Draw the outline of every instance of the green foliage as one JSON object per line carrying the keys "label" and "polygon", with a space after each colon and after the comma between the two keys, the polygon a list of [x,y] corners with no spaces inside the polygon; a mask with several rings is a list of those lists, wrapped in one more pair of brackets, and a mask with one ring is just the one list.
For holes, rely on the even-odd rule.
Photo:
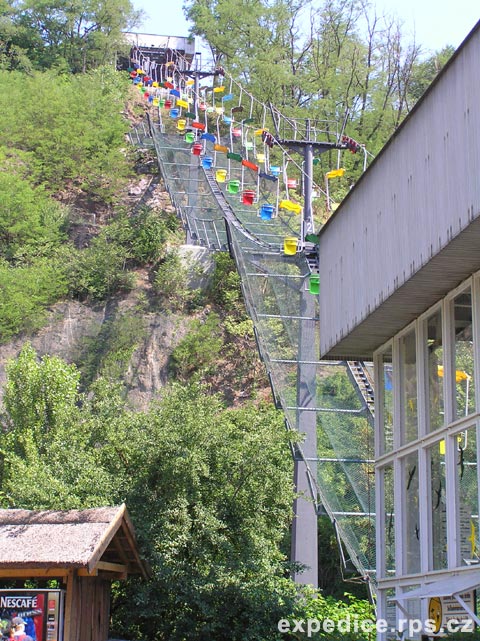
{"label": "green foliage", "polygon": [[132,579],[115,589],[113,608],[113,634],[134,639],[204,640],[208,636],[223,641],[278,641],[277,623],[280,618],[345,617],[346,613],[366,615],[369,611],[365,603],[350,599],[348,607],[297,586],[284,576],[286,569],[284,543],[291,517],[292,491],[291,481],[292,467],[281,415],[270,406],[248,406],[238,409],[227,409],[199,385],[177,386],[166,392],[162,401],[145,412],[131,412],[124,403],[121,387],[104,378],[97,379],[85,398],[79,394],[79,370],[55,357],[44,356],[41,360],[27,344],[16,361],[10,361],[0,442],[0,494],[4,506],[57,509],[113,504],[126,501],[144,553],[154,572],[149,582]]}
{"label": "green foliage", "polygon": [[[302,601],[298,601],[293,614],[284,618],[292,622],[290,629],[294,629],[293,620],[314,620],[320,622],[320,631],[311,633],[307,638],[307,625],[304,626],[305,632],[294,632],[290,638],[301,639],[311,638],[316,639],[328,639],[334,641],[366,641],[375,636],[375,615],[373,606],[367,601],[356,597],[348,593],[344,593],[342,601],[329,596],[326,597],[315,591],[304,588]],[[333,623],[331,631],[324,631],[322,623],[327,619]],[[371,633],[363,632],[361,626],[362,622],[370,622]],[[351,624],[349,631],[345,625],[349,620]],[[357,621],[358,631],[354,630],[354,621]]]}
{"label": "green foliage", "polygon": [[162,219],[160,215],[147,207],[143,207],[138,214],[138,215],[131,219],[131,227],[133,232],[132,245],[132,251],[133,257],[139,264],[152,264],[157,262],[165,253],[165,245],[169,231],[169,221]]}
{"label": "green foliage", "polygon": [[181,380],[188,380],[193,374],[205,371],[213,367],[219,356],[223,347],[223,340],[220,329],[220,320],[217,314],[211,313],[204,319],[194,319],[190,325],[188,334],[180,341],[171,354],[170,366],[173,373]]}
{"label": "green foliage", "polygon": [[67,290],[67,284],[63,267],[55,260],[40,259],[35,261],[30,265],[15,268],[0,260],[0,290],[2,294],[0,298],[0,342],[4,342],[20,332],[30,332],[37,329],[43,325],[48,306],[66,294]]}
{"label": "green foliage", "polygon": [[130,0],[111,0],[107,3],[97,0],[82,2],[65,3],[58,0],[28,0],[20,3],[7,2],[0,5],[0,43],[3,45],[0,50],[2,67],[9,69],[22,68],[28,70],[32,67],[39,69],[61,67],[76,72],[112,62],[117,52],[126,48],[122,32],[134,26],[139,18],[139,12],[135,11]]}
{"label": "green foliage", "polygon": [[236,269],[235,263],[228,253],[224,252],[219,252],[214,255],[214,269],[209,289],[209,297],[211,301],[222,306],[227,313],[236,312],[242,299],[240,284],[240,277]]}
{"label": "green foliage", "polygon": [[154,279],[153,286],[154,292],[161,298],[163,306],[172,311],[181,311],[193,295],[188,286],[188,270],[179,253],[176,249],[171,248],[167,252],[157,267]]}
{"label": "green foliage", "polygon": [[20,432],[30,430],[41,440],[45,433],[56,429],[68,420],[77,400],[79,375],[74,365],[69,365],[56,356],[45,356],[38,362],[36,352],[29,343],[25,343],[16,361],[10,361],[7,367],[8,382],[5,388],[4,403],[9,419],[10,429]]}
{"label": "green foliage", "polygon": [[230,344],[230,349],[234,351],[239,349],[238,340],[251,340],[253,336],[253,323],[246,312],[241,289],[241,279],[234,262],[227,252],[219,252],[214,255],[214,270],[207,293],[208,299],[219,307],[223,315],[222,324],[229,337],[233,339]]}
{"label": "green foliage", "polygon": [[276,619],[282,608],[282,597],[289,593],[280,588],[283,558],[278,549],[290,517],[291,488],[289,479],[291,463],[285,453],[284,433],[278,413],[268,407],[225,410],[215,398],[208,397],[202,387],[178,387],[160,404],[148,429],[149,443],[162,443],[158,448],[145,447],[145,455],[148,465],[137,477],[137,499],[131,502],[138,529],[156,543],[151,549],[151,562],[156,574],[149,586],[132,585],[120,614],[125,615],[135,602],[143,634],[148,638],[203,639],[207,635],[217,639],[275,638]]}
{"label": "green foliage", "polygon": [[413,70],[412,79],[410,90],[416,100],[420,99],[423,94],[454,53],[455,49],[451,46],[447,46],[435,53],[418,64]]}
{"label": "green foliage", "polygon": [[341,407],[345,409],[361,409],[361,404],[354,387],[350,381],[346,373],[342,372],[337,372],[323,379],[319,386],[318,393],[322,399],[322,406],[326,407],[337,408]]}
{"label": "green foliage", "polygon": [[127,251],[127,255],[130,261],[137,265],[152,265],[166,255],[166,242],[178,228],[178,222],[163,212],[157,212],[147,206],[142,205],[137,213],[130,215],[125,211],[121,211],[105,230],[104,233],[110,242],[114,242],[124,247]]}
{"label": "green foliage", "polygon": [[102,300],[115,293],[129,291],[133,286],[134,275],[126,271],[127,250],[118,244],[110,243],[103,233],[94,239],[89,247],[80,251],[70,250],[70,261],[68,268],[69,289],[72,294],[80,298],[93,301]]}
{"label": "green foliage", "polygon": [[2,197],[0,204],[0,256],[8,260],[17,262],[27,257],[51,254],[53,248],[59,245],[64,236],[62,231],[66,218],[66,210],[57,203],[49,198],[41,189],[34,189],[25,181],[13,174],[0,171],[0,190]]}
{"label": "green foliage", "polygon": [[99,198],[112,200],[127,175],[127,161],[122,149],[125,144],[126,123],[121,114],[126,97],[127,87],[125,79],[111,69],[106,68],[80,76],[63,76],[52,72],[35,74],[28,76],[18,73],[0,72],[0,110],[5,123],[9,125],[0,129],[0,144],[10,150],[19,150],[28,166],[28,172],[32,183],[46,185],[51,192],[64,187],[67,181]]}

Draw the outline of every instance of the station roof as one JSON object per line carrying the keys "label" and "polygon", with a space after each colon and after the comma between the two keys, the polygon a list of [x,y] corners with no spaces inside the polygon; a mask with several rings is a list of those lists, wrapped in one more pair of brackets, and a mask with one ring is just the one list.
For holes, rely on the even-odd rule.
{"label": "station roof", "polygon": [[152,34],[129,32],[125,32],[124,34],[127,41],[133,46],[137,47],[152,60],[158,63],[164,63],[167,58],[167,52],[171,51],[175,51],[185,58],[190,65],[195,54],[195,38],[186,36],[175,36]]}
{"label": "station roof", "polygon": [[55,511],[33,511],[21,509],[8,509],[0,510],[0,570],[20,570],[47,568],[73,568],[82,569],[89,574],[94,575],[99,571],[118,573],[125,576],[129,574],[141,574],[146,578],[149,573],[147,565],[140,557],[138,550],[133,526],[128,515],[125,504],[114,507],[104,507],[81,510]]}

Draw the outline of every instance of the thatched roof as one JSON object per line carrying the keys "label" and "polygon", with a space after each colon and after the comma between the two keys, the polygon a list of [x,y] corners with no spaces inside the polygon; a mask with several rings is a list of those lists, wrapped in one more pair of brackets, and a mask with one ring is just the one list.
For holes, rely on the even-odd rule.
{"label": "thatched roof", "polygon": [[62,511],[32,511],[20,509],[0,510],[0,569],[55,568],[82,568],[92,573],[97,567],[108,568],[124,567],[126,572],[147,575],[148,571],[139,556],[133,526],[128,516],[126,505],[122,506]]}

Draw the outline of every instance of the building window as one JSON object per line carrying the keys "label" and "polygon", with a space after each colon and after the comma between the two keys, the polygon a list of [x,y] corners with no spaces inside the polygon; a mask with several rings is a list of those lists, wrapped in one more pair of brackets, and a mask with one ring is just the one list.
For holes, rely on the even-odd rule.
{"label": "building window", "polygon": [[478,457],[477,446],[477,429],[475,425],[454,436],[457,454],[457,463],[456,468],[458,492],[458,516],[457,520],[459,531],[461,565],[467,565],[478,564],[480,560],[479,539],[479,506],[477,461]]}
{"label": "building window", "polygon": [[426,320],[427,362],[427,383],[428,395],[427,404],[428,412],[427,431],[429,432],[437,430],[444,425],[445,419],[444,408],[443,377],[444,373],[443,366],[442,313],[440,309],[432,315]]}
{"label": "building window", "polygon": [[473,355],[473,333],[472,310],[472,299],[471,288],[468,288],[454,298],[453,302],[454,330],[455,398],[456,419],[467,416],[475,411],[475,401]]}
{"label": "building window", "polygon": [[[379,551],[379,590],[382,595],[380,617],[386,616],[389,606],[383,592],[396,584],[397,591],[408,591],[418,584],[420,574],[426,583],[442,580],[452,572],[457,573],[462,566],[480,566],[480,504],[478,459],[480,455],[480,413],[477,413],[475,391],[475,360],[480,352],[477,334],[478,318],[474,319],[480,298],[480,273],[447,296],[394,337],[375,354],[376,380],[379,390],[376,401],[377,477],[381,490],[377,505]],[[410,608],[417,604],[404,600],[411,616]],[[396,613],[406,614],[399,605]]]}
{"label": "building window", "polygon": [[393,451],[394,444],[393,439],[393,381],[392,358],[392,347],[391,345],[380,355],[380,383],[381,387],[380,394],[381,411],[380,416],[381,423],[380,430],[380,443],[379,445],[380,453],[387,453]]}
{"label": "building window", "polygon": [[385,548],[384,553],[385,560],[384,567],[384,575],[391,576],[395,571],[395,523],[394,500],[394,484],[393,465],[389,464],[383,470],[383,491],[384,503],[383,507],[384,521],[384,544]]}
{"label": "building window", "polygon": [[445,440],[434,443],[428,450],[427,463],[429,470],[429,496],[430,518],[430,545],[428,546],[432,557],[429,561],[429,568],[435,570],[445,569],[447,566],[447,536],[446,491]]}
{"label": "building window", "polygon": [[417,439],[418,435],[417,414],[417,393],[416,350],[416,338],[415,329],[413,329],[400,338],[401,394],[402,424],[402,433],[401,441],[403,445]]}
{"label": "building window", "polygon": [[407,574],[412,574],[420,571],[420,534],[419,491],[419,479],[418,456],[416,452],[406,455],[402,461],[403,495],[403,507],[404,521],[402,531],[403,531],[404,557],[405,557],[404,570]]}

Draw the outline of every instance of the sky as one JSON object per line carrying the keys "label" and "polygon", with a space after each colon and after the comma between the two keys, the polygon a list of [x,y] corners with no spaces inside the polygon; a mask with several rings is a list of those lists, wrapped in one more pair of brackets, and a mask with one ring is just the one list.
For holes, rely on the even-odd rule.
{"label": "sky", "polygon": [[[480,0],[372,0],[371,4],[376,7],[377,13],[396,16],[402,21],[405,37],[408,42],[415,40],[422,48],[427,55],[441,49],[449,44],[457,48],[480,18]],[[146,15],[142,23],[135,31],[160,35],[183,36],[188,35],[190,24],[185,20],[182,8],[183,0],[132,0],[136,9],[142,9]]]}

